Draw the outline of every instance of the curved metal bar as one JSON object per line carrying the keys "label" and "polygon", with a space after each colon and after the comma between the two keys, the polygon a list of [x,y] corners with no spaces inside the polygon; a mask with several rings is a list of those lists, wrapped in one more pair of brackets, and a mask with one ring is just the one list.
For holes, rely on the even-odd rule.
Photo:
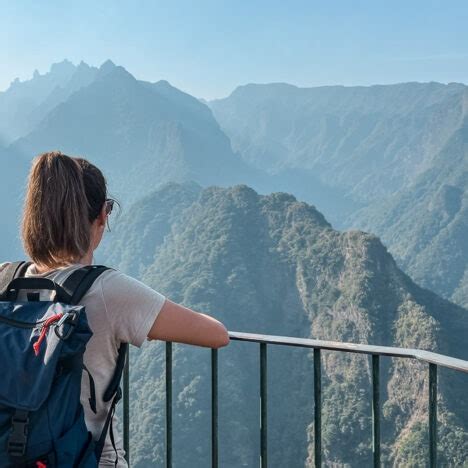
{"label": "curved metal bar", "polygon": [[424,362],[468,373],[468,361],[439,354],[433,352],[416,349],[410,349],[393,347],[330,341],[270,335],[255,334],[231,331],[229,333],[230,338],[235,340],[271,344],[301,347],[366,354],[371,355],[379,355],[404,358],[412,358]]}

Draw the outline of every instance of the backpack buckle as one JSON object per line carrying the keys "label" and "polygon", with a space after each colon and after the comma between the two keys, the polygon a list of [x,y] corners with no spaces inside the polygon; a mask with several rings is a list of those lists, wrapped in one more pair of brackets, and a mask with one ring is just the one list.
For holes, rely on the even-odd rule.
{"label": "backpack buckle", "polygon": [[8,441],[7,446],[7,451],[11,457],[23,457],[25,454],[28,435],[29,415],[29,411],[17,410],[16,411],[11,420],[12,428]]}
{"label": "backpack buckle", "polygon": [[[69,338],[72,332],[78,321],[78,313],[71,311],[66,311],[63,315],[61,319],[57,322],[54,328],[55,333],[58,338],[64,341]],[[65,325],[68,325],[67,329],[65,331]]]}

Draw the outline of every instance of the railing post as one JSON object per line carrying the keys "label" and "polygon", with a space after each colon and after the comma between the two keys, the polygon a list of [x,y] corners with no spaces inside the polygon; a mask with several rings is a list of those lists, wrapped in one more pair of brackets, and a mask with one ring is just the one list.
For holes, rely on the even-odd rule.
{"label": "railing post", "polygon": [[373,464],[375,468],[380,467],[380,380],[379,382],[380,374],[380,356],[374,353],[372,356],[372,420],[373,430],[372,437],[373,459]]}
{"label": "railing post", "polygon": [[166,342],[166,401],[166,468],[172,468],[172,342]]}
{"label": "railing post", "polygon": [[315,467],[317,468],[321,467],[321,390],[321,350],[318,348],[314,348],[313,356],[314,354],[314,430],[315,434],[314,441],[314,457]]}
{"label": "railing post", "polygon": [[260,425],[261,433],[260,456],[261,454],[260,464],[261,468],[267,468],[267,347],[266,343],[260,343],[260,408],[261,412]]}
{"label": "railing post", "polygon": [[123,376],[123,442],[125,454],[125,459],[130,467],[130,455],[129,432],[129,372],[130,348],[127,352]]}
{"label": "railing post", "polygon": [[429,464],[431,468],[435,468],[437,465],[437,365],[430,363],[429,366]]}
{"label": "railing post", "polygon": [[218,351],[215,349],[211,349],[211,392],[212,424],[212,468],[218,468]]}

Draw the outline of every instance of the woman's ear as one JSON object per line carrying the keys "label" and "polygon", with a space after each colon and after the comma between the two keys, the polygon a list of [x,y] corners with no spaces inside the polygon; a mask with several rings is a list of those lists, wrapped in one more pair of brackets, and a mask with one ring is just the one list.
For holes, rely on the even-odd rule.
{"label": "woman's ear", "polygon": [[99,215],[97,219],[98,219],[98,223],[100,227],[104,228],[106,226],[107,218],[106,207],[106,203],[104,203]]}

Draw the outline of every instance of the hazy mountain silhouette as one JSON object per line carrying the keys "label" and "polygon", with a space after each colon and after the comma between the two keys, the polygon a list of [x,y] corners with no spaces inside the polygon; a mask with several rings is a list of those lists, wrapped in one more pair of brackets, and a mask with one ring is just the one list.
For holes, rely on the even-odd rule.
{"label": "hazy mountain silhouette", "polygon": [[[165,182],[193,180],[203,185],[213,184],[224,185],[241,182],[255,183],[263,178],[259,171],[250,168],[232,152],[229,140],[220,129],[209,108],[198,100],[172,86],[166,81],[150,83],[137,80],[122,67],[116,66],[110,59],[98,69],[82,63],[76,67],[67,61],[52,66],[51,72],[45,75],[37,75],[28,82],[15,84],[3,94],[3,102],[16,108],[22,117],[23,127],[17,126],[14,132],[27,132],[5,149],[2,157],[4,190],[10,192],[12,183],[27,174],[14,172],[21,170],[13,160],[20,158],[27,161],[43,151],[60,150],[68,154],[85,156],[98,165],[108,177],[113,194],[127,204]],[[0,235],[0,254],[10,254],[12,241],[9,236]],[[7,212],[6,222],[14,224],[17,219]],[[25,95],[31,96],[27,107],[21,106]],[[20,207],[17,203],[11,211],[18,214]],[[34,126],[31,131],[26,130],[29,125]]]}
{"label": "hazy mountain silhouette", "polygon": [[52,110],[31,133],[15,142],[14,147],[23,154],[33,154],[52,149],[59,149],[71,155],[85,155],[106,171],[118,193],[125,198],[136,199],[162,182],[192,180],[205,184],[215,183],[223,185],[248,179],[253,173],[242,160],[232,153],[229,141],[219,128],[208,107],[189,95],[174,88],[167,82],[149,83],[136,80],[130,73],[108,61],[100,68],[91,84],[80,89]]}
{"label": "hazy mountain silhouette", "polygon": [[468,306],[468,245],[467,241],[468,229],[468,118],[454,133],[445,146],[433,160],[432,167],[417,177],[414,183],[389,199],[384,203],[370,206],[355,215],[355,224],[380,233],[402,266],[421,284],[464,306]]}
{"label": "hazy mountain silhouette", "polygon": [[[40,152],[53,149],[88,157],[102,168],[109,177],[111,189],[125,204],[134,201],[164,182],[193,180],[203,185],[246,183],[263,193],[276,190],[288,191],[316,205],[337,226],[363,228],[381,235],[402,267],[424,285],[462,304],[467,304],[468,276],[464,252],[464,227],[467,222],[462,203],[465,194],[463,137],[467,98],[466,86],[460,84],[410,83],[389,86],[349,87],[338,86],[303,89],[285,84],[239,86],[228,98],[211,102],[211,107],[222,128],[204,103],[162,81],[150,83],[137,80],[123,68],[108,60],[98,69],[82,62],[77,66],[64,61],[52,66],[49,72],[24,82],[15,81],[8,90],[0,94],[0,145],[6,147],[3,152],[3,191],[8,194],[16,190],[18,180],[24,180],[24,163]],[[15,223],[20,206],[16,197],[5,209],[6,224]],[[9,233],[0,235],[0,254],[11,252],[12,241]],[[17,136],[21,137],[8,147],[7,143]]]}
{"label": "hazy mountain silhouette", "polygon": [[82,88],[87,86],[93,82],[97,75],[98,71],[97,67],[91,67],[82,61],[75,69],[68,81],[63,86],[56,86],[53,90],[32,112],[28,120],[30,130],[34,129],[48,113],[61,103],[66,101],[71,95]]}
{"label": "hazy mountain silhouette", "polygon": [[[436,83],[406,83],[397,85],[362,87],[335,86],[312,88],[300,88],[285,84],[249,85],[238,87],[228,98],[212,101],[210,105],[222,128],[231,139],[234,150],[239,151],[244,159],[271,173],[280,173],[284,170],[308,170],[326,186],[343,191],[346,196],[359,204],[366,204],[393,194],[410,183],[429,166],[434,154],[442,148],[462,119],[464,86],[459,84],[444,85]],[[320,207],[322,199],[313,201]],[[326,213],[333,218],[335,213]]]}
{"label": "hazy mountain silhouette", "polygon": [[0,199],[2,202],[1,215],[0,248],[0,262],[12,259],[19,259],[23,257],[19,234],[20,234],[20,227],[21,209],[28,170],[29,162],[13,151],[0,147],[0,160],[2,167],[0,182]]}
{"label": "hazy mountain silhouette", "polygon": [[65,60],[60,63],[53,64],[49,72],[42,75],[36,70],[33,75],[32,79],[22,82],[17,78],[5,92],[0,92],[0,138],[5,144],[9,143],[28,132],[31,128],[30,118],[35,109],[39,106],[58,88],[65,86],[67,82],[71,79],[77,68],[70,62]]}

